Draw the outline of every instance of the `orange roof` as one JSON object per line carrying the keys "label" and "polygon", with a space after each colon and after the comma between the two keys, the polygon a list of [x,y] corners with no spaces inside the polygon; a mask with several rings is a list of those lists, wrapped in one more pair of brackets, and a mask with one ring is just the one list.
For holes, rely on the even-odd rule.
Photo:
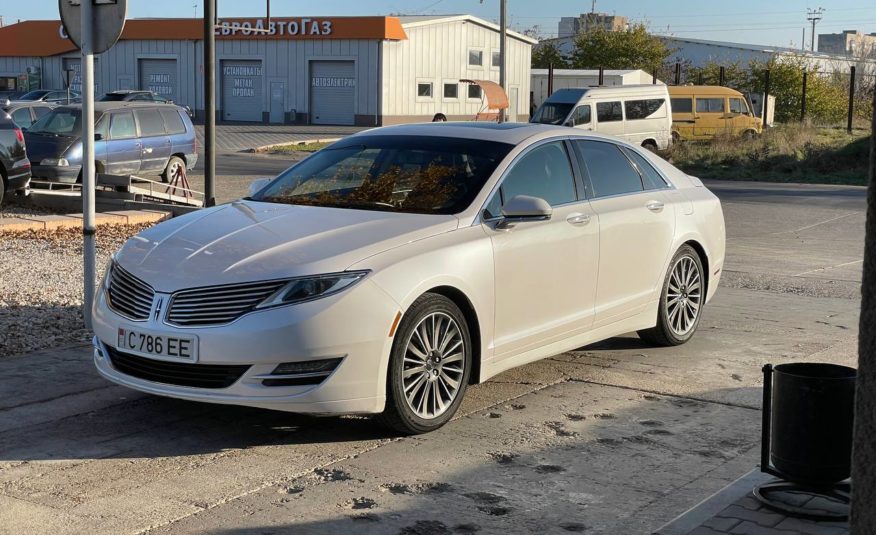
{"label": "orange roof", "polygon": [[[374,16],[370,17],[319,17],[271,18],[275,28],[274,35],[250,31],[261,19],[222,19],[216,33],[217,40],[230,39],[253,40],[356,39],[402,40],[407,39],[399,18]],[[77,50],[74,44],[61,36],[59,20],[25,21],[0,28],[0,57],[43,57],[56,55]],[[203,21],[199,19],[128,19],[120,40],[200,40],[203,36]]]}

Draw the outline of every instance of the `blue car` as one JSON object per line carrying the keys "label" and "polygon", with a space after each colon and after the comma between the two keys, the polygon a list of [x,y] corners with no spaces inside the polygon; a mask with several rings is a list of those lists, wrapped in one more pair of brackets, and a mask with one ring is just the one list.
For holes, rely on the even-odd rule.
{"label": "blue car", "polygon": [[[95,107],[95,155],[97,172],[118,175],[159,175],[167,183],[182,167],[192,169],[197,161],[197,144],[194,126],[183,108],[169,104],[130,102],[96,102]],[[71,183],[80,182],[82,165],[81,120],[81,105],[60,106],[32,124],[24,133],[34,179]]]}

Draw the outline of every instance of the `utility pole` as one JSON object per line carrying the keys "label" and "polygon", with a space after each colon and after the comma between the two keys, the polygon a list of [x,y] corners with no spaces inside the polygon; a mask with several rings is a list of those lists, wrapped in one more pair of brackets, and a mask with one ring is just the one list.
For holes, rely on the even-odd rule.
{"label": "utility pole", "polygon": [[[499,72],[500,78],[499,83],[506,95],[508,94],[507,87],[507,0],[500,0],[500,61]],[[506,121],[506,109],[500,109],[498,122],[502,123]]]}
{"label": "utility pole", "polygon": [[592,6],[591,13],[596,13],[596,10],[597,0],[592,0]]}
{"label": "utility pole", "polygon": [[204,0],[204,41],[203,52],[204,74],[205,134],[204,144],[205,168],[204,207],[214,206],[215,202],[214,182],[215,178],[215,126],[216,110],[215,85],[215,38],[216,0]]}
{"label": "utility pole", "polygon": [[812,27],[811,34],[811,51],[814,52],[815,50],[816,36],[816,24],[821,20],[822,20],[825,9],[821,7],[815,9],[807,9],[807,20],[811,22]]}

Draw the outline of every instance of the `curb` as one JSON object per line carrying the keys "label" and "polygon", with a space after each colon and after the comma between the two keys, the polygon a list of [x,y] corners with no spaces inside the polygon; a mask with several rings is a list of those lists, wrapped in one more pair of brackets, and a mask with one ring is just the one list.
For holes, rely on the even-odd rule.
{"label": "curb", "polygon": [[[54,230],[64,228],[82,228],[83,215],[75,213],[59,215],[19,215],[0,219],[0,232],[23,232],[33,230]],[[96,226],[153,223],[163,221],[171,216],[170,212],[145,210],[124,210],[120,211],[101,212],[96,214]]]}
{"label": "curb", "polygon": [[340,137],[332,137],[330,138],[322,138],[302,140],[298,140],[286,142],[270,144],[242,150],[241,152],[248,153],[264,152],[276,147],[292,145],[304,145],[318,143],[332,143],[344,139]]}

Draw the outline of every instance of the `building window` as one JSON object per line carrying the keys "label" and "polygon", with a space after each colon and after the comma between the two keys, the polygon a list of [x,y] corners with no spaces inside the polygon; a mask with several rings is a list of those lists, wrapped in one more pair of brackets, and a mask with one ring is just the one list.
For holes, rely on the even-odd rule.
{"label": "building window", "polygon": [[492,67],[496,67],[497,68],[501,66],[501,59],[500,52],[495,50],[492,54]]}
{"label": "building window", "polygon": [[432,82],[421,82],[417,84],[417,96],[424,98],[432,98]]}
{"label": "building window", "polygon": [[471,66],[483,66],[483,51],[477,50],[471,49],[473,50],[469,50],[469,57],[468,64]]}
{"label": "building window", "polygon": [[481,88],[477,85],[472,84],[468,86],[468,99],[476,99],[480,100],[482,95],[481,94]]}
{"label": "building window", "polygon": [[458,84],[454,83],[444,83],[443,88],[443,97],[446,99],[458,99]]}

